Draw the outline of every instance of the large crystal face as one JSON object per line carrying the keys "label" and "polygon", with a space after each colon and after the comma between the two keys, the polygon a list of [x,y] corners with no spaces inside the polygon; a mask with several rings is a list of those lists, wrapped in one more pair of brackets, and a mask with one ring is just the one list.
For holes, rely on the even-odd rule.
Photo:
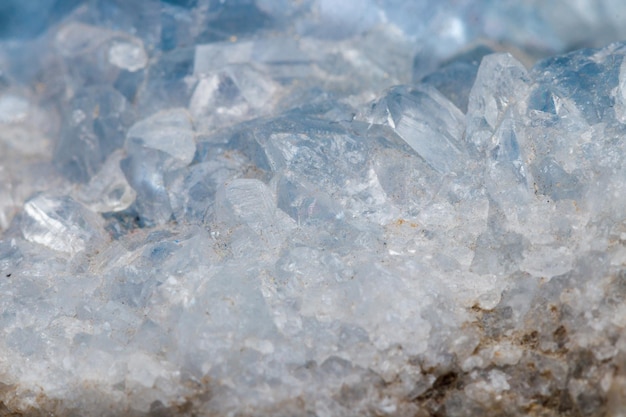
{"label": "large crystal face", "polygon": [[625,415],[626,397],[626,44],[609,42],[626,37],[626,4],[612,0],[547,1],[255,0],[42,0],[38,2],[7,0],[0,5],[0,415],[123,416],[576,416]]}

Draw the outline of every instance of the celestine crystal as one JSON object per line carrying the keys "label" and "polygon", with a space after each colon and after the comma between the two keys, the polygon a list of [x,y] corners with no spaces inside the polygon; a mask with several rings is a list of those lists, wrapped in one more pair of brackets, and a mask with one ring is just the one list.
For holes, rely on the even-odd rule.
{"label": "celestine crystal", "polygon": [[626,44],[609,42],[626,36],[626,3],[608,0],[554,1],[224,0],[4,0],[0,6],[0,416],[304,416],[626,416]]}

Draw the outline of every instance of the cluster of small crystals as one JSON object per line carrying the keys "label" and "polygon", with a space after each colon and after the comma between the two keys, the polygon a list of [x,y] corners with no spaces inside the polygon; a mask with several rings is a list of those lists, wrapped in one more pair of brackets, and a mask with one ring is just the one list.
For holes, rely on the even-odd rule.
{"label": "cluster of small crystals", "polygon": [[[41,1],[39,12],[49,13],[50,26],[2,38],[0,45],[0,413],[54,413],[58,415],[341,416],[625,415],[626,391],[626,44],[581,50],[529,64],[533,57],[576,45],[589,32],[600,43],[621,35],[617,1],[552,2],[542,9],[537,2],[353,0],[77,1]],[[514,45],[518,58],[476,38],[489,36]]]}

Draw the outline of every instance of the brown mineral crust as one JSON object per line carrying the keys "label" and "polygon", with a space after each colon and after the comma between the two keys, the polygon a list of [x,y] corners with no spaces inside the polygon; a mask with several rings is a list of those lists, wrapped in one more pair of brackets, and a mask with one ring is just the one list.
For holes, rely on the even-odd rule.
{"label": "brown mineral crust", "polygon": [[[620,386],[613,387],[611,392],[604,394],[597,389],[597,380],[604,373],[616,369],[613,363],[596,364],[590,352],[584,351],[553,353],[546,354],[531,347],[534,342],[528,343],[528,333],[519,337],[519,343],[529,348],[517,365],[496,368],[492,366],[487,369],[498,369],[510,376],[511,390],[489,404],[481,404],[464,398],[463,388],[472,381],[469,374],[458,369],[439,374],[430,388],[415,398],[398,398],[398,407],[395,413],[387,414],[365,404],[372,399],[372,390],[363,391],[361,387],[342,386],[335,396],[339,403],[363,416],[381,416],[386,415],[424,417],[469,416],[546,416],[581,417],[606,415],[609,396],[612,395],[612,402],[620,401],[615,391],[619,392]],[[196,392],[176,405],[168,406],[155,402],[147,414],[129,410],[103,411],[102,416],[155,417],[223,417],[225,413],[210,410],[204,406],[211,397],[210,388],[199,386]],[[40,408],[13,409],[0,401],[0,417],[10,417],[79,416],[81,411],[64,409],[62,401],[49,399],[40,394],[37,399]],[[314,416],[314,406],[301,397],[265,408],[243,411],[233,414],[238,417],[269,416]],[[549,369],[556,361],[572,365],[566,380],[584,378],[583,382],[588,384],[588,390],[575,397],[568,391],[566,383],[557,381]],[[391,394],[391,384],[372,382],[372,388],[376,397],[380,399]],[[547,387],[545,392],[532,391],[533,387]],[[624,385],[622,377],[622,394]],[[524,391],[531,395],[525,396]]]}

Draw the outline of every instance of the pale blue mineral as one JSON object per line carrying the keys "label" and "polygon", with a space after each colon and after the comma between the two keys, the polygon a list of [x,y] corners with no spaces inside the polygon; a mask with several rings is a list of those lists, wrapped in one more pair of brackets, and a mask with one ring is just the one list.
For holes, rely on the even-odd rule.
{"label": "pale blue mineral", "polygon": [[614,0],[418,0],[4,0],[0,5],[0,416],[307,416],[626,416],[626,44],[626,3]]}

